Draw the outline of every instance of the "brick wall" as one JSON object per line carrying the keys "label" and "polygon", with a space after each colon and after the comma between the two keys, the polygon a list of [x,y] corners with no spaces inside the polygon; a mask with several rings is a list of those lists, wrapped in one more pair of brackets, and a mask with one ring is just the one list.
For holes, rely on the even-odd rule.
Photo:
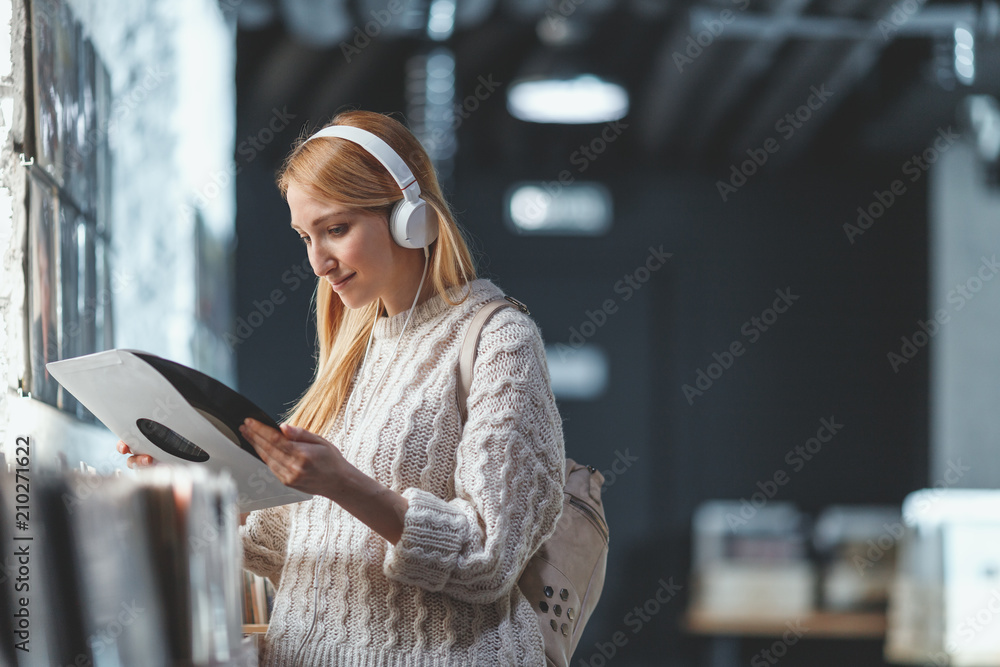
{"label": "brick wall", "polygon": [[[115,347],[143,349],[200,368],[227,382],[234,378],[234,361],[219,332],[231,323],[231,281],[226,260],[234,243],[234,185],[232,175],[235,99],[235,18],[212,0],[69,0],[69,5],[109,72],[112,94],[110,115],[99,131],[106,134],[111,156],[110,248],[111,290]],[[0,452],[11,447],[13,436],[28,433],[36,438],[41,459],[54,458],[60,451],[70,466],[82,460],[97,467],[121,466],[122,458],[111,451],[114,439],[106,430],[83,424],[38,401],[20,397],[19,384],[26,375],[26,238],[25,171],[18,159],[22,150],[31,156],[35,148],[24,144],[31,116],[24,102],[31,82],[24,74],[29,33],[28,0],[14,0],[9,24],[0,8],[0,50],[4,33],[10,33],[11,57],[8,72],[0,55],[0,124],[9,135],[0,152],[0,359],[4,388],[0,403]],[[206,268],[197,266],[199,253],[214,260]],[[200,270],[203,288],[200,293],[196,279]]]}

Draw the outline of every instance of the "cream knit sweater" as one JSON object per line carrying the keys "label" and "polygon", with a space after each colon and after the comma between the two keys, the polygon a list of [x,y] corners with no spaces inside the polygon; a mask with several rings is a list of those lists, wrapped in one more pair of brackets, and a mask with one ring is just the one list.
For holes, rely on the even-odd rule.
{"label": "cream knit sweater", "polygon": [[[346,428],[342,409],[325,435],[357,468],[404,495],[409,502],[400,543],[393,545],[326,498],[253,512],[241,529],[246,568],[271,579],[278,589],[261,665],[289,667],[313,620],[314,570],[320,561],[317,623],[301,654],[300,665],[410,665],[544,665],[543,645],[536,614],[515,584],[523,567],[540,542],[551,533],[562,507],[564,445],[560,417],[552,394],[541,335],[531,318],[512,308],[500,309],[482,331],[464,430],[456,399],[458,356],[466,330],[479,307],[503,294],[492,282],[476,280],[466,301],[454,307],[436,295],[416,308],[394,358],[389,359],[403,326],[407,312],[377,321],[371,352],[356,381]],[[374,386],[387,363],[391,366],[380,386]],[[328,531],[325,557],[320,559],[324,531]],[[451,291],[454,301],[466,292],[464,288]]]}

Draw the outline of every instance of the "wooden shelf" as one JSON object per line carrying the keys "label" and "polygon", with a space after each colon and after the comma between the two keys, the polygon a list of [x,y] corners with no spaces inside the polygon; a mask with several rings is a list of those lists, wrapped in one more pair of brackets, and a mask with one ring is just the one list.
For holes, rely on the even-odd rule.
{"label": "wooden shelf", "polygon": [[262,634],[267,632],[268,626],[267,624],[242,624],[242,632],[245,634]]}
{"label": "wooden shelf", "polygon": [[881,612],[838,613],[834,612],[812,612],[785,618],[752,617],[748,616],[727,616],[691,609],[684,618],[684,629],[691,634],[712,635],[779,637],[791,629],[806,628],[803,638],[867,638],[878,639],[884,637],[886,626],[886,615]]}

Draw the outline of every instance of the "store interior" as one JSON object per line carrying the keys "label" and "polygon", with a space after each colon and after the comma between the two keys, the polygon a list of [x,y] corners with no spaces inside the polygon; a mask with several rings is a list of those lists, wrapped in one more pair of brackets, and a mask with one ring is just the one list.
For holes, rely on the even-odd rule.
{"label": "store interior", "polygon": [[[995,343],[1000,311],[1000,101],[1000,8],[995,1],[887,0],[332,0],[14,0],[0,19],[12,53],[1,56],[0,246],[3,250],[1,451],[11,471],[21,435],[33,438],[33,470],[70,470],[112,479],[108,494],[138,493],[120,488],[134,476],[115,449],[116,436],[46,370],[46,363],[110,349],[141,350],[199,370],[238,391],[279,421],[314,376],[316,330],[311,315],[315,280],[274,177],[295,141],[349,108],[388,113],[405,122],[427,149],[476,260],[478,273],[527,305],[542,334],[569,457],[600,470],[610,538],[604,589],[570,664],[699,667],[927,664],[1000,665],[1000,545],[1000,354]],[[135,637],[93,664],[129,664],[141,643]],[[245,664],[204,651],[194,664]],[[241,590],[265,601],[264,582],[249,582]],[[206,507],[230,493],[214,486]],[[159,486],[141,501],[159,507]],[[232,521],[215,516],[220,532],[234,529]],[[231,574],[214,554],[207,567]],[[37,493],[59,498],[58,484]]]}

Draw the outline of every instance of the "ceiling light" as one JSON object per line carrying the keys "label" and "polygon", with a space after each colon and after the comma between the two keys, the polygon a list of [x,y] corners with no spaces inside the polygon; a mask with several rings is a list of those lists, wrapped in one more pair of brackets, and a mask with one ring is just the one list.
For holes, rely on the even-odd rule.
{"label": "ceiling light", "polygon": [[966,98],[963,106],[965,123],[971,128],[973,137],[978,153],[983,160],[992,164],[1000,162],[1000,102],[995,98],[989,95],[973,95]]}
{"label": "ceiling light", "polygon": [[508,94],[507,104],[509,112],[515,117],[528,122],[574,124],[599,123],[621,119],[629,112],[629,95],[622,86],[589,74],[567,79],[548,79],[524,80],[513,83]]}
{"label": "ceiling light", "polygon": [[600,397],[606,390],[609,378],[609,364],[607,356],[601,347],[593,344],[584,344],[576,349],[564,344],[546,345],[545,349],[552,390],[556,398],[564,400],[594,400]]}
{"label": "ceiling light", "polygon": [[961,24],[954,28],[954,65],[955,73],[959,81],[966,85],[970,85],[974,82],[975,76],[974,39],[972,32]]}
{"label": "ceiling light", "polygon": [[597,182],[585,182],[563,185],[557,181],[549,182],[540,181],[516,184],[508,192],[506,209],[508,225],[518,234],[599,236],[607,233],[610,229],[613,217],[611,194],[606,187]]}
{"label": "ceiling light", "polygon": [[429,37],[436,41],[444,41],[451,37],[454,30],[455,22],[455,13],[456,7],[455,0],[433,0],[430,5],[428,12],[429,16],[428,18],[427,31]]}

